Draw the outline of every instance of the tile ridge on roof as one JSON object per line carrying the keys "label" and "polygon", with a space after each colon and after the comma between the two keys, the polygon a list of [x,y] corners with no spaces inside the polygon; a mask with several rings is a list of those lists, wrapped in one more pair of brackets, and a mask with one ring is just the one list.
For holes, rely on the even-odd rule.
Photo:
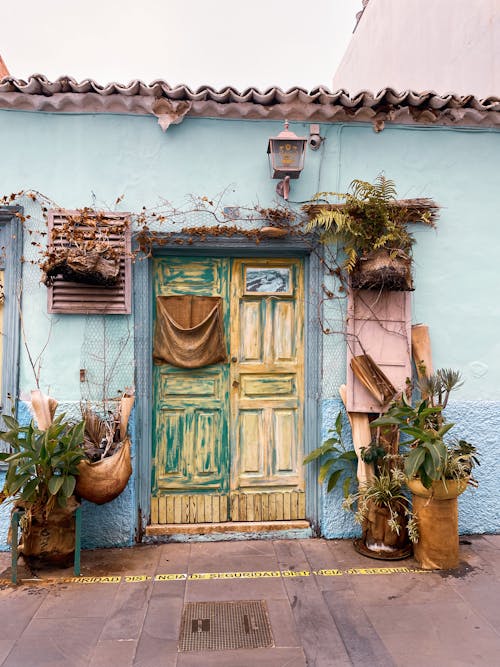
{"label": "tile ridge on roof", "polygon": [[[376,92],[363,89],[354,93],[343,89],[333,91],[321,84],[309,90],[301,86],[295,86],[285,89],[279,86],[269,86],[262,89],[256,86],[247,86],[241,91],[233,85],[224,86],[218,89],[210,85],[200,85],[194,89],[186,84],[171,85],[163,79],[155,79],[150,84],[138,79],[132,79],[129,83],[109,82],[103,85],[91,78],[85,78],[79,82],[71,76],[63,75],[51,82],[44,74],[32,74],[27,80],[10,76],[0,79],[0,91],[5,92],[18,92],[30,95],[34,94],[77,93],[94,92],[101,95],[117,94],[134,95],[153,95],[161,89],[164,96],[179,99],[182,94],[186,100],[203,98],[215,100],[226,97],[228,101],[234,102],[246,100],[250,97],[256,98],[256,103],[266,103],[277,97],[282,98],[300,97],[302,101],[313,102],[322,97],[343,101],[349,107],[359,104],[367,104],[379,103],[385,98],[395,104],[409,102],[418,106],[432,98],[443,100],[453,100],[461,106],[466,106],[483,102],[473,95],[458,95],[452,92],[438,93],[433,90],[416,91],[408,89],[400,92],[391,87],[386,87]],[[500,101],[500,97],[491,95],[483,99],[489,105]]]}
{"label": "tile ridge on roof", "polygon": [[0,80],[0,109],[70,113],[118,113],[156,115],[153,107],[160,98],[171,104],[173,113],[178,113],[178,105],[187,104],[184,113],[194,117],[282,120],[286,118],[300,122],[345,122],[386,123],[500,127],[500,97],[490,96],[481,100],[471,95],[458,95],[450,92],[439,94],[432,90],[417,91],[409,90],[400,91],[387,87],[375,92],[363,90],[354,93],[343,89],[332,91],[322,84],[310,90],[297,86],[286,89],[275,86],[261,88],[250,86],[240,91],[232,85],[216,88],[207,84],[192,88],[185,84],[172,85],[159,78],[148,84],[136,78],[126,84],[111,82],[103,85],[90,78],[79,81],[69,76],[62,76],[52,82],[43,74],[35,74],[24,80],[9,76]]}

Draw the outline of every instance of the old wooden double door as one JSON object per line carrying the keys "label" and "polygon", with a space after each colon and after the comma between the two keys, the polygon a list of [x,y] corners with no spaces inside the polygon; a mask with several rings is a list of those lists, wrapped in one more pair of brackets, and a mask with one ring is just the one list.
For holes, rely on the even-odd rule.
{"label": "old wooden double door", "polygon": [[304,272],[302,259],[292,258],[162,257],[154,260],[154,297],[175,295],[220,296],[223,303],[227,361],[196,369],[184,369],[165,364],[154,364],[153,457],[151,524],[245,521],[275,521],[306,518],[303,468],[304,346]]}

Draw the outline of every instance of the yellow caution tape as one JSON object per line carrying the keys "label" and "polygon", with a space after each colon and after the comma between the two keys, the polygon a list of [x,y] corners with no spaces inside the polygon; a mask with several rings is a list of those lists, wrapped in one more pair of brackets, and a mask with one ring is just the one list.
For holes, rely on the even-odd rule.
{"label": "yellow caution tape", "polygon": [[[298,570],[252,571],[219,572],[207,573],[171,573],[151,575],[142,574],[138,575],[110,576],[87,576],[60,578],[20,580],[27,584],[76,583],[81,585],[102,583],[111,584],[126,583],[180,581],[184,580],[193,581],[239,579],[291,578],[315,576],[322,577],[354,576],[359,575],[422,574],[431,571],[408,567],[383,567],[379,568],[351,568],[343,570],[338,569]],[[0,585],[8,585],[12,582],[8,579],[0,579]]]}

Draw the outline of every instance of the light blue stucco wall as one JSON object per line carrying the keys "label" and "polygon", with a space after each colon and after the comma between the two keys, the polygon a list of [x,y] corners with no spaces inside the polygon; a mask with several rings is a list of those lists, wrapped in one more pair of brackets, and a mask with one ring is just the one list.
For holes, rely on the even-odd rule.
{"label": "light blue stucco wall", "polygon": [[[460,369],[466,380],[449,409],[455,410],[462,427],[481,450],[480,489],[461,498],[460,523],[462,532],[500,531],[499,511],[482,510],[483,501],[496,497],[494,486],[500,475],[495,454],[499,449],[498,415],[500,410],[500,302],[496,295],[499,285],[497,265],[499,252],[497,221],[500,199],[496,178],[500,141],[500,131],[401,126],[389,127],[376,134],[369,125],[321,125],[321,134],[327,138],[318,152],[308,150],[302,178],[292,183],[290,200],[303,201],[319,190],[345,191],[353,177],[372,180],[382,171],[396,182],[399,197],[433,197],[442,207],[437,231],[416,227],[415,270],[416,291],[412,293],[413,321],[430,325],[435,367],[446,366]],[[65,209],[86,206],[113,208],[117,196],[126,195],[118,208],[131,212],[156,205],[162,197],[181,207],[190,193],[212,197],[225,190],[222,204],[236,206],[275,205],[275,182],[269,178],[266,153],[268,137],[278,133],[282,125],[276,122],[203,119],[188,118],[163,134],[154,117],[107,115],[52,114],[0,111],[0,142],[3,158],[0,162],[1,195],[29,188],[45,193]],[[36,354],[43,348],[50,330],[50,342],[42,357],[41,386],[66,405],[76,407],[80,399],[79,372],[88,319],[78,316],[46,315],[46,288],[39,284],[38,267],[24,264],[23,308],[29,345]],[[137,512],[133,478],[124,494],[111,505],[84,509],[84,542],[87,547],[132,544]],[[320,399],[324,417],[323,432],[338,410],[337,384],[344,379],[343,342],[333,344],[324,337],[324,391]],[[319,519],[326,536],[349,536],[356,530],[350,517],[340,509],[337,496],[324,497]],[[19,389],[23,393],[33,388],[33,376],[25,352],[22,348]],[[113,319],[114,335],[124,337],[135,329],[132,316]],[[132,385],[134,372],[133,347],[127,346],[124,355],[128,360],[128,371],[120,382]],[[27,200],[20,201],[36,227],[39,210]],[[297,135],[308,135],[309,126],[305,123],[291,123]],[[25,256],[34,257],[30,237],[25,235]]]}

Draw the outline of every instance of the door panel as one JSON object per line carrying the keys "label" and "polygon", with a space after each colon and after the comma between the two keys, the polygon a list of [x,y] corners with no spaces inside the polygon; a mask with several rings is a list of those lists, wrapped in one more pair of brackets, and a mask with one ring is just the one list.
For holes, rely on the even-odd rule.
{"label": "door panel", "polygon": [[[244,260],[233,260],[231,287],[231,350],[237,353],[231,357],[231,419],[232,423],[231,512],[232,520],[248,521],[261,520],[282,520],[286,517],[301,518],[305,515],[304,502],[298,500],[304,490],[302,462],[303,399],[303,269],[301,260],[288,259]],[[279,278],[289,276],[285,286],[273,280],[273,272]],[[251,272],[252,283],[247,277]]]}
{"label": "door panel", "polygon": [[[154,365],[153,505],[152,521],[167,523],[218,521],[227,516],[229,481],[229,435],[228,431],[229,401],[228,391],[229,377],[228,363],[220,363],[194,370],[178,368],[167,364]],[[193,294],[199,296],[222,296],[225,306],[225,327],[228,322],[228,280],[229,264],[227,259],[201,258],[161,258],[154,261],[154,295]]]}

